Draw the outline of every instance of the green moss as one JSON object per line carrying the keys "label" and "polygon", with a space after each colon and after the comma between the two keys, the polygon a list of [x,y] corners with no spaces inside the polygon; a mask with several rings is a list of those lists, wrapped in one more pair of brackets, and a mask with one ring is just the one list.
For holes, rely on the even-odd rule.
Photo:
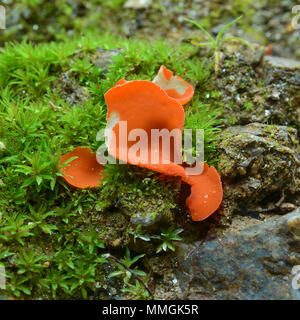
{"label": "green moss", "polygon": [[238,120],[236,116],[235,115],[231,116],[228,120],[228,121],[230,125],[234,125],[238,123]]}
{"label": "green moss", "polygon": [[10,40],[28,40],[38,42],[55,40],[62,41],[66,38],[70,38],[74,35],[82,34],[82,29],[86,32],[93,30],[101,30],[105,28],[114,29],[112,20],[116,17],[116,12],[120,11],[125,1],[126,0],[90,0],[87,4],[84,0],[72,1],[63,1],[55,0],[51,1],[39,0],[32,1],[28,0],[21,0],[17,2],[10,0],[6,0],[5,3],[9,11],[13,13],[13,17],[12,22],[8,21],[8,29],[0,35],[0,39],[4,42]]}
{"label": "green moss", "polygon": [[173,216],[172,209],[176,208],[175,201],[176,192],[172,186],[172,183],[163,183],[157,178],[158,174],[154,172],[134,166],[128,165],[114,165],[110,164],[105,166],[104,171],[104,180],[100,190],[99,197],[97,203],[97,210],[104,211],[113,208],[117,208],[121,210],[130,217],[134,217],[138,215],[145,218],[148,216],[154,221],[158,215],[163,215],[169,223],[173,221]]}
{"label": "green moss", "polygon": [[246,100],[244,103],[244,107],[247,111],[251,111],[250,112],[254,110],[254,105],[252,101]]}

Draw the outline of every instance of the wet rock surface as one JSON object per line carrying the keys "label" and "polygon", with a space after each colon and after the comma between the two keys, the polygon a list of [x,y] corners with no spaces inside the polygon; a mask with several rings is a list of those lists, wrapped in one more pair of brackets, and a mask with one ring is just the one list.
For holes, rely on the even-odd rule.
{"label": "wet rock surface", "polygon": [[277,219],[250,227],[238,232],[231,232],[221,237],[211,235],[204,242],[197,242],[190,245],[180,245],[178,252],[178,265],[175,269],[175,274],[185,299],[296,299],[300,299],[300,291],[291,287],[295,276],[291,273],[293,267],[300,264],[300,208],[291,213]]}
{"label": "wet rock surface", "polygon": [[[265,58],[265,62],[269,64],[271,66],[275,68],[280,68],[288,70],[298,69],[300,66],[300,62],[295,60],[289,59],[273,56],[266,56]],[[298,81],[297,82],[298,84]]]}
{"label": "wet rock surface", "polygon": [[266,56],[264,48],[253,43],[253,51],[244,48],[240,45],[227,45],[222,55],[219,76],[214,82],[220,93],[222,103],[224,104],[222,115],[227,125],[245,124],[253,122],[269,123],[283,125],[287,125],[299,128],[300,84],[300,62],[294,60],[270,56]]}
{"label": "wet rock surface", "polygon": [[[266,105],[271,107],[268,113],[272,113],[274,117],[278,118],[278,123],[286,125],[287,124],[292,125],[299,129],[300,117],[300,61],[272,56],[265,56],[263,68],[264,72],[264,82],[266,86],[266,92],[271,93],[267,97]],[[265,115],[266,113],[267,109],[265,109]]]}
{"label": "wet rock surface", "polygon": [[267,125],[256,123],[243,126],[237,126],[225,129],[222,135],[222,141],[220,145],[220,160],[218,165],[224,185],[224,208],[225,212],[244,211],[255,208],[255,205],[262,204],[270,202],[274,205],[283,196],[294,200],[300,189],[299,157],[297,131],[293,128],[283,126]]}

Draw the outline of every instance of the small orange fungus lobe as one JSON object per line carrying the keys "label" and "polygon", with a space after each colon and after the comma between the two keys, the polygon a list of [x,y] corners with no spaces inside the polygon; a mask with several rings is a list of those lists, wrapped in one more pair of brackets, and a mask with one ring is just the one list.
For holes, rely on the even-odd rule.
{"label": "small orange fungus lobe", "polygon": [[102,170],[103,172],[103,166],[97,162],[96,158],[96,154],[93,153],[90,148],[77,147],[77,148],[66,154],[60,157],[60,166],[62,166],[65,162],[74,157],[77,158],[69,162],[66,167],[64,167],[59,170],[63,173],[63,178],[71,185],[78,188],[82,188],[95,187],[100,185],[103,177]]}
{"label": "small orange fungus lobe", "polygon": [[194,94],[194,90],[192,86],[188,83],[178,76],[174,76],[172,71],[169,70],[164,66],[162,64],[157,75],[153,80],[153,84],[154,83],[159,86],[171,97],[177,100],[177,101],[183,105],[190,101],[192,98]]}
{"label": "small orange fungus lobe", "polygon": [[190,196],[186,200],[186,204],[189,208],[193,221],[201,221],[207,218],[216,211],[219,207],[222,201],[223,196],[223,192],[221,179],[217,171],[213,166],[209,167],[205,162],[204,165],[204,169],[201,175],[197,175],[181,177],[183,181],[191,185],[191,192]]}

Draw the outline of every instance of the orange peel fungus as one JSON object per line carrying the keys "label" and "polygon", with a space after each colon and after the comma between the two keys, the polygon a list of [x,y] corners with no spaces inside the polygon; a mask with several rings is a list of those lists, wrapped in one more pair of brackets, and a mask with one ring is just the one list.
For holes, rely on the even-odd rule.
{"label": "orange peel fungus", "polygon": [[96,155],[92,152],[90,148],[77,147],[77,148],[66,154],[60,157],[60,167],[67,161],[74,157],[75,159],[71,160],[68,164],[60,169],[63,174],[63,178],[71,185],[78,188],[82,188],[95,187],[100,185],[103,177],[102,170],[103,172],[103,165],[99,164],[96,159]]}
{"label": "orange peel fungus", "polygon": [[[189,208],[193,221],[200,221],[204,220],[216,211],[222,202],[223,194],[221,179],[215,168],[204,163],[204,169],[200,175],[188,175],[184,167],[175,160],[176,155],[181,156],[181,139],[185,117],[183,105],[192,99],[195,90],[189,84],[178,76],[174,76],[172,71],[168,70],[165,66],[161,66],[158,74],[152,82],[141,80],[126,81],[124,78],[118,81],[105,95],[107,107],[107,130],[111,133],[106,143],[109,154],[115,158],[131,164],[147,168],[165,175],[181,177],[181,180],[191,186],[191,193],[186,200],[186,204]],[[75,187],[82,188],[98,186],[101,182],[103,166],[97,163],[96,156],[87,148],[80,147],[61,157],[61,164],[74,156],[78,157],[61,170],[66,181]],[[153,129],[158,130],[167,129],[170,133],[173,129],[177,135],[170,144],[168,150],[164,150],[161,144],[153,146],[151,135]],[[146,138],[136,142],[136,137],[130,137],[131,131],[141,129],[147,133]],[[158,153],[157,162],[153,163],[150,152],[154,149]],[[123,131],[119,128],[126,122],[126,126]]]}
{"label": "orange peel fungus", "polygon": [[159,70],[158,75],[154,78],[153,82],[162,88],[168,95],[176,100],[183,105],[191,100],[194,94],[194,90],[192,86],[177,75],[174,76],[172,71],[168,70],[163,64]]}

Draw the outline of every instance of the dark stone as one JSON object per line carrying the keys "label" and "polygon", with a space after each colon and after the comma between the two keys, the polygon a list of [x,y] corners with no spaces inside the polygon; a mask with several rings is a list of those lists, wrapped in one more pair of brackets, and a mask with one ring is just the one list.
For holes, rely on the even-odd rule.
{"label": "dark stone", "polygon": [[300,62],[288,59],[277,57],[265,56],[265,48],[257,45],[253,44],[254,51],[244,48],[239,44],[231,44],[225,46],[220,68],[222,71],[216,80],[217,87],[221,94],[221,101],[224,105],[223,111],[221,116],[226,120],[226,124],[233,125],[243,125],[254,122],[292,126],[299,129],[300,81]]}
{"label": "dark stone", "polygon": [[188,245],[180,244],[178,252],[179,265],[176,267],[175,274],[186,299],[292,299],[296,300],[300,299],[300,290],[293,289],[292,282],[295,276],[291,273],[293,266],[300,265],[300,208],[289,214],[269,222],[247,228],[239,232],[232,232],[220,238],[210,238],[205,241]]}

